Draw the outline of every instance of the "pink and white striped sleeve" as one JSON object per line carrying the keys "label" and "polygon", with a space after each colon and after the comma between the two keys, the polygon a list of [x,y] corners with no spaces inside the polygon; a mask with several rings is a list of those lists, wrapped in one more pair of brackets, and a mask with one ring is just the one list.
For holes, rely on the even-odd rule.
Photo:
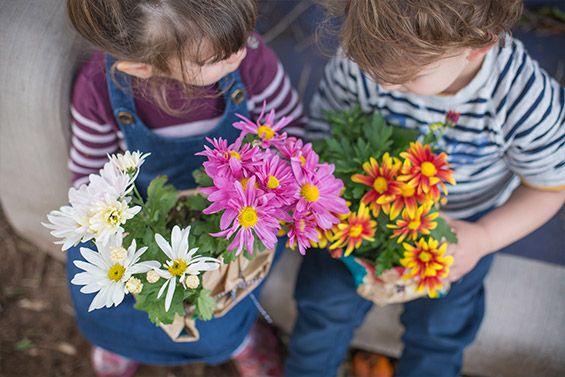
{"label": "pink and white striped sleeve", "polygon": [[88,182],[88,175],[99,171],[108,160],[107,154],[116,153],[120,148],[120,139],[114,126],[107,118],[107,114],[102,108],[104,93],[98,93],[93,89],[97,86],[88,81],[88,77],[78,75],[73,88],[73,97],[71,103],[71,145],[68,162],[68,166],[72,174],[72,182],[75,187]]}

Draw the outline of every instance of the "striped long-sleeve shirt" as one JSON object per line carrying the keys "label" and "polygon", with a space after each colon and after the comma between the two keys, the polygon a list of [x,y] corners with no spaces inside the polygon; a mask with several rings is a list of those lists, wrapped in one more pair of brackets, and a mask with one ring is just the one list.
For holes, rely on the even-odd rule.
{"label": "striped long-sleeve shirt", "polygon": [[[72,173],[73,184],[77,186],[88,181],[88,174],[97,172],[108,160],[106,154],[128,149],[114,118],[107,89],[103,54],[97,51],[81,68],[74,82],[71,104],[72,128],[71,146],[68,165]],[[247,90],[247,106],[253,119],[260,115],[264,100],[267,104],[266,111],[275,110],[277,119],[283,116],[292,116],[295,120],[284,129],[288,134],[301,137],[304,133],[303,107],[281,64],[271,49],[265,45],[259,35],[253,34],[247,43],[247,54],[240,66],[240,76]],[[189,110],[179,116],[170,115],[161,110],[154,102],[141,95],[134,95],[136,108],[139,116],[152,131],[159,135],[171,137],[185,137],[205,134],[214,127],[221,118],[225,108],[223,96],[217,96],[217,88],[213,85],[199,90],[186,106]],[[173,107],[180,107],[186,100],[182,91],[173,89],[169,93],[169,101]]]}
{"label": "striped long-sleeve shirt", "polygon": [[519,41],[509,39],[505,47],[494,48],[487,54],[480,70],[468,85],[452,96],[420,96],[412,94],[385,90],[362,72],[357,64],[344,57],[341,52],[329,62],[317,93],[311,104],[310,119],[307,125],[307,138],[319,139],[328,133],[329,127],[324,117],[325,111],[344,110],[358,103],[366,113],[378,111],[392,124],[403,127],[414,128],[426,133],[427,125],[444,120],[447,112],[453,110],[460,113],[460,118],[456,127],[448,129],[441,141],[452,166],[457,185],[449,188],[448,203],[445,208],[446,213],[456,218],[465,218],[503,204],[521,181],[536,188],[559,190],[565,189],[565,89],[547,74],[527,53]]}

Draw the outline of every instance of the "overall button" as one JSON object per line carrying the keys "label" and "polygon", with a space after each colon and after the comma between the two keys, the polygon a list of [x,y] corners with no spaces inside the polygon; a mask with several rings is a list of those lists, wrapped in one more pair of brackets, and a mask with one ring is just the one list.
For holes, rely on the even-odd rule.
{"label": "overall button", "polygon": [[236,89],[231,95],[231,97],[233,101],[235,104],[239,104],[244,100],[245,96],[244,91],[240,89]]}
{"label": "overall button", "polygon": [[132,114],[126,111],[119,111],[117,115],[119,122],[125,125],[130,125],[134,123],[134,118]]}

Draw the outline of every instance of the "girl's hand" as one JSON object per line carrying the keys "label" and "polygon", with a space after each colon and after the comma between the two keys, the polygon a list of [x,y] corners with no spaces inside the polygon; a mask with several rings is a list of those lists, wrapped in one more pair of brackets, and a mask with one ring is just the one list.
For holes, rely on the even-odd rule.
{"label": "girl's hand", "polygon": [[451,266],[448,280],[452,282],[456,281],[460,279],[474,268],[480,259],[491,252],[489,235],[485,228],[479,223],[475,223],[451,219],[442,214],[442,217],[445,218],[456,234],[458,239],[458,243],[448,245],[447,254],[452,255],[454,259],[453,265]]}

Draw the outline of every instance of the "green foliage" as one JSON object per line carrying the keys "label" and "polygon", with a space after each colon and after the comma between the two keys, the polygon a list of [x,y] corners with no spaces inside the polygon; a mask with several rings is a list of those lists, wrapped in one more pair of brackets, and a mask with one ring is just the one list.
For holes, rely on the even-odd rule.
{"label": "green foliage", "polygon": [[432,230],[430,233],[433,238],[440,241],[445,239],[448,243],[453,244],[457,244],[458,242],[456,234],[452,230],[452,229],[444,218],[439,217],[436,219],[437,225],[436,229]]}
{"label": "green foliage", "polygon": [[208,187],[213,185],[213,182],[211,178],[207,175],[205,173],[203,168],[199,168],[201,169],[196,170],[193,172],[193,176],[197,185],[200,187]]}
{"label": "green foliage", "polygon": [[[166,177],[161,176],[154,179],[150,184],[147,191],[147,199],[144,203],[139,194],[135,198],[142,207],[142,211],[133,218],[127,221],[124,227],[126,234],[124,245],[128,247],[135,238],[138,247],[145,246],[149,248],[142,256],[142,260],[156,260],[162,263],[167,262],[167,257],[158,246],[155,240],[155,234],[160,234],[170,243],[171,230],[174,225],[182,227],[191,226],[189,242],[190,247],[198,247],[198,255],[216,257],[224,256],[224,262],[229,263],[235,259],[234,253],[227,252],[228,241],[220,237],[214,237],[209,234],[219,232],[220,214],[205,215],[201,212],[211,204],[200,192],[194,195],[178,198],[179,192],[171,185],[167,183]],[[147,312],[149,319],[156,324],[171,324],[176,314],[185,315],[185,305],[193,305],[195,309],[194,316],[203,320],[212,319],[216,301],[201,287],[194,289],[184,289],[178,281],[169,311],[165,311],[165,302],[166,292],[157,300],[157,293],[166,280],[161,279],[155,284],[148,283],[144,275],[140,275],[144,285],[142,291],[136,295],[136,301],[135,308]],[[193,174],[200,184],[212,183],[202,171],[198,171]]]}
{"label": "green foliage", "polygon": [[315,143],[314,147],[320,156],[320,160],[324,162],[332,162],[335,166],[335,175],[344,182],[345,188],[344,198],[353,204],[352,210],[356,210],[356,204],[366,191],[366,186],[351,181],[351,176],[358,173],[363,174],[363,164],[372,157],[378,160],[385,152],[396,154],[408,147],[409,143],[415,140],[418,135],[418,131],[389,126],[382,115],[378,113],[367,114],[363,113],[361,107],[357,106],[348,111],[325,114],[331,126],[331,136],[322,142]]}
{"label": "green foliage", "polygon": [[169,311],[165,311],[165,302],[166,292],[163,293],[160,299],[157,299],[157,294],[159,290],[165,282],[165,280],[161,279],[157,282],[152,284],[143,279],[143,288],[141,292],[136,295],[136,303],[134,307],[139,310],[145,311],[148,315],[150,321],[156,325],[163,324],[169,324],[173,322],[176,314],[184,315],[183,296],[182,290],[177,288],[175,291]]}
{"label": "green foliage", "polygon": [[216,306],[216,302],[210,295],[210,291],[206,289],[201,289],[198,294],[195,300],[195,316],[203,320],[209,320],[213,318],[213,313]]}

